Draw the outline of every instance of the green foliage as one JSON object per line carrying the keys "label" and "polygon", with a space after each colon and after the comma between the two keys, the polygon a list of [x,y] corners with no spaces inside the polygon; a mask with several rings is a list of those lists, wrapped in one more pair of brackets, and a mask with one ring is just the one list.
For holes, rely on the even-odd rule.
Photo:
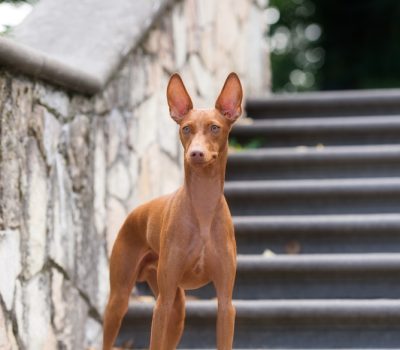
{"label": "green foliage", "polygon": [[257,149],[262,147],[264,143],[264,142],[263,138],[257,137],[255,137],[247,142],[242,144],[235,138],[230,138],[229,143],[229,147],[237,151],[240,151],[252,149]]}
{"label": "green foliage", "polygon": [[[272,49],[271,59],[273,75],[273,91],[291,91],[349,89],[380,88],[400,87],[400,47],[398,43],[400,38],[400,1],[396,0],[271,0],[270,5],[279,9],[280,15],[279,20],[271,26],[269,37]],[[315,24],[320,27],[320,37],[307,35],[307,28],[309,34],[317,33]],[[284,35],[288,38],[285,44]]]}
{"label": "green foliage", "polygon": [[271,49],[271,61],[273,73],[273,87],[274,91],[301,91],[317,89],[318,85],[316,78],[318,70],[323,63],[324,55],[324,51],[319,45],[319,40],[321,33],[321,26],[315,20],[315,5],[313,1],[309,0],[271,0],[270,5],[278,9],[280,14],[279,21],[271,25],[269,38]]}
{"label": "green foliage", "polygon": [[0,36],[6,35],[10,33],[12,29],[12,27],[7,25],[3,27],[6,27],[2,30],[0,30]]}

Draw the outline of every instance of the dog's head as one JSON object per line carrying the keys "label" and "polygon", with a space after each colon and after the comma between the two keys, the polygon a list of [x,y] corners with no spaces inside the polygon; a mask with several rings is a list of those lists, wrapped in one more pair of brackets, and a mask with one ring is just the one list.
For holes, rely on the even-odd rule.
{"label": "dog's head", "polygon": [[180,137],[185,153],[185,161],[194,166],[206,166],[210,165],[216,161],[221,153],[226,151],[228,138],[232,125],[238,118],[241,115],[242,89],[240,81],[238,77],[235,73],[231,73],[227,78],[213,109],[193,109],[193,105],[190,97],[179,75],[175,74],[171,77],[167,89],[167,98],[171,116],[178,124]]}

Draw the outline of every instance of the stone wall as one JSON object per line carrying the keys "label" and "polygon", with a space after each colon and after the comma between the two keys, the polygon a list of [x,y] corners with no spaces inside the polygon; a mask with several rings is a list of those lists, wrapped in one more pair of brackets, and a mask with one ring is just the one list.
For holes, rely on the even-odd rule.
{"label": "stone wall", "polygon": [[138,47],[126,57],[119,70],[102,92],[92,97],[76,94],[4,69],[0,71],[0,349],[69,349],[98,348],[101,341],[101,320],[108,294],[108,257],[118,229],[127,213],[139,203],[177,188],[182,179],[181,162],[181,149],[177,135],[177,126],[169,117],[165,95],[166,86],[171,73],[177,71],[181,73],[196,107],[211,107],[229,71],[239,72],[247,94],[261,94],[269,89],[269,66],[263,35],[266,30],[262,5],[252,0],[188,0],[175,3],[161,18]]}

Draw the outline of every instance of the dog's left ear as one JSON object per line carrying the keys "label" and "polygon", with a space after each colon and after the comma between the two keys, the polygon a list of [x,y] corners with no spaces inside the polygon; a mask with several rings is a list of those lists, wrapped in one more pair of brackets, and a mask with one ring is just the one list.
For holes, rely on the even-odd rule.
{"label": "dog's left ear", "polygon": [[241,84],[237,74],[232,72],[228,76],[217,100],[215,104],[215,108],[231,122],[235,122],[242,113],[241,105],[243,93]]}

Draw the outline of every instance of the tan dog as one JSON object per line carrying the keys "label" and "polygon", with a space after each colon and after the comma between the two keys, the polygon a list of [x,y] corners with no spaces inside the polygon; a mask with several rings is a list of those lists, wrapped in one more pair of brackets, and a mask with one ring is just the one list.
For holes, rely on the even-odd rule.
{"label": "tan dog", "polygon": [[211,282],[215,285],[218,301],[217,328],[217,350],[232,349],[234,329],[235,310],[232,304],[232,295],[236,271],[236,245],[232,220],[223,192],[228,149],[228,137],[232,124],[241,114],[242,89],[239,79],[235,73],[231,73],[228,77],[213,109],[205,110],[193,109],[192,101],[179,75],[175,74],[170,79],[167,89],[167,97],[171,116],[179,125],[179,132],[184,151],[184,162],[185,176],[184,185],[172,194],[160,197],[136,208],[127,218],[120,231],[114,245],[110,261],[110,280],[111,292],[104,319],[103,350],[111,349],[120,328],[121,321],[127,310],[131,291],[136,281],[146,281],[157,298],[152,321],[150,350],[168,350],[176,348],[183,332],[185,313],[185,289],[197,289]]}

